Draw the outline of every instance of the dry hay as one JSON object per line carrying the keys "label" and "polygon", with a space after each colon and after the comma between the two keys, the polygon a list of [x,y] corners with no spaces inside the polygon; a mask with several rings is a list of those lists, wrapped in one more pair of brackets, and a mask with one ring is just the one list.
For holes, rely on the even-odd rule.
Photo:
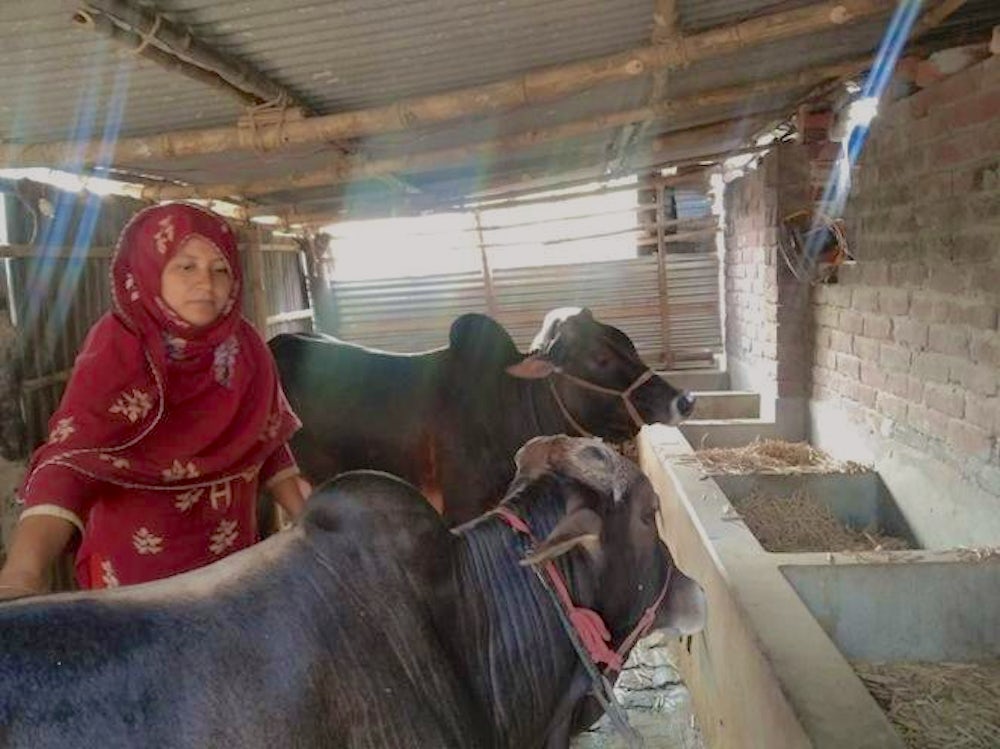
{"label": "dry hay", "polygon": [[779,552],[866,551],[907,549],[911,546],[904,539],[881,534],[874,529],[856,530],[842,524],[828,507],[804,492],[799,491],[787,496],[772,496],[757,492],[733,503],[740,516],[766,551]]}
{"label": "dry hay", "polygon": [[911,749],[995,749],[1000,746],[1000,659],[980,663],[912,662],[880,663],[856,662],[851,664],[868,689]]}
{"label": "dry hay", "polygon": [[682,462],[699,463],[707,474],[755,474],[847,473],[852,474],[869,472],[871,468],[852,461],[836,461],[824,452],[804,442],[793,443],[780,440],[758,439],[748,445],[735,448],[701,448],[691,455],[678,458]]}

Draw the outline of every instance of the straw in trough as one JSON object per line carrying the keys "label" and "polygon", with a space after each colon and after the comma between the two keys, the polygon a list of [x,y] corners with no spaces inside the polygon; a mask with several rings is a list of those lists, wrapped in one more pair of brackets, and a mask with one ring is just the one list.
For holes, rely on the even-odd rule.
{"label": "straw in trough", "polygon": [[787,496],[772,496],[757,492],[733,503],[740,516],[765,549],[772,552],[870,551],[907,549],[910,545],[903,539],[882,534],[876,529],[854,529],[842,524],[828,507],[804,492],[799,491]]}
{"label": "straw in trough", "polygon": [[680,462],[697,463],[709,474],[745,474],[754,473],[777,474],[819,473],[862,473],[872,470],[867,466],[851,461],[842,462],[835,460],[824,452],[804,442],[794,443],[783,441],[758,438],[748,445],[734,448],[702,448],[690,455],[679,458]]}
{"label": "straw in trough", "polygon": [[912,662],[878,663],[856,662],[852,665],[862,681],[893,723],[907,745],[913,749],[995,749],[1000,746],[1000,659],[976,663]]}

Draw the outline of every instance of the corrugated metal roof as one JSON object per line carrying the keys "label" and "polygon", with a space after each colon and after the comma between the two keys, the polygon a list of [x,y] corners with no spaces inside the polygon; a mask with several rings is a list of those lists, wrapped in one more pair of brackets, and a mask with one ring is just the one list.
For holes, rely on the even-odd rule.
{"label": "corrugated metal roof", "polygon": [[[154,0],[143,0],[170,20],[190,27],[197,39],[251,66],[287,88],[319,115],[381,105],[400,99],[499,81],[533,69],[599,57],[651,43],[653,3],[648,0],[418,0],[403,4],[390,0]],[[139,58],[71,22],[73,5],[62,0],[36,0],[31,3],[0,2],[0,65],[5,73],[0,104],[0,139],[15,142],[46,142],[81,135],[143,135],[161,131],[233,124],[245,110],[237,99]],[[650,91],[649,77],[607,85],[490,117],[365,138],[357,143],[371,159],[448,148],[644,106]],[[784,73],[870,53],[879,41],[885,17],[826,32],[751,48],[669,73],[667,96],[681,96],[720,87],[770,80]],[[512,174],[527,170],[600,174],[618,128],[563,142],[473,158],[462,168],[446,164],[406,178],[432,192],[440,178],[443,193],[470,182],[468,174]],[[195,183],[234,182],[309,170],[333,161],[339,152],[330,145],[314,144],[271,154],[244,152],[115,164],[119,168]],[[687,33],[808,4],[809,0],[680,0],[680,31]],[[791,104],[802,91],[773,94],[706,110],[674,113],[647,128],[647,136]],[[1000,2],[972,0],[944,26],[958,35],[987,29],[1000,21]],[[385,185],[366,183],[297,193],[303,201],[348,192],[377,194]],[[262,202],[284,202],[297,195],[285,191]]]}

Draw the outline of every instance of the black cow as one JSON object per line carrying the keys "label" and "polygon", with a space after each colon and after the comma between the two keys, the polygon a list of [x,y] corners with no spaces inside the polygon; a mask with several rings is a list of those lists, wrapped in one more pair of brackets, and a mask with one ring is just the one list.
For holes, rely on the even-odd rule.
{"label": "black cow", "polygon": [[701,588],[677,570],[656,529],[658,497],[636,466],[596,440],[553,437],[531,441],[518,455],[518,473],[502,505],[521,518],[542,541],[533,546],[494,512],[452,532],[412,486],[378,471],[345,473],[316,493],[297,526],[209,567],[155,583],[109,591],[67,594],[0,605],[0,744],[1,748],[123,747],[281,749],[296,747],[492,748],[567,747],[574,713],[591,685],[550,598],[530,567],[555,559],[576,603],[602,615],[617,647],[658,599],[657,624],[683,634],[699,630],[705,617]]}
{"label": "black cow", "polygon": [[674,388],[647,368],[624,332],[595,320],[588,309],[564,308],[549,313],[527,356],[519,352],[507,331],[486,315],[464,314],[452,324],[449,347],[409,356],[372,350],[324,336],[278,334],[270,342],[285,392],[305,427],[292,439],[292,448],[306,477],[316,484],[348,469],[372,468],[398,475],[414,483],[449,520],[461,524],[494,505],[513,475],[513,454],[527,440],[537,435],[591,433],[615,442],[635,436],[642,422],[675,424],[691,412],[695,398]]}

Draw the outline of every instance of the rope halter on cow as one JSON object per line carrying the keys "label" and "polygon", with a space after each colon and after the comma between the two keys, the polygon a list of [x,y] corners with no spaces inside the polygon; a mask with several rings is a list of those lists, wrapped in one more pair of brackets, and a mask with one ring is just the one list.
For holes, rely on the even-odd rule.
{"label": "rope halter on cow", "polygon": [[[673,570],[671,566],[661,590],[651,605],[646,609],[633,629],[616,650],[610,647],[611,633],[600,615],[591,609],[574,605],[565,580],[552,560],[548,560],[539,565],[530,565],[552,600],[565,632],[592,681],[594,695],[630,748],[642,747],[645,743],[629,722],[626,712],[615,696],[609,676],[621,672],[625,660],[636,642],[650,630],[658,610],[665,600],[671,581]],[[528,524],[510,509],[501,505],[492,510],[513,529],[529,538],[533,545],[538,544]],[[598,669],[598,664],[605,664],[603,672]]]}
{"label": "rope halter on cow", "polygon": [[[624,390],[617,390],[592,383],[558,369],[553,372],[573,384],[581,388],[614,396],[623,399],[626,411],[638,429],[641,429],[645,422],[632,402],[630,397],[632,393],[655,375],[651,369],[647,369]],[[553,381],[550,376],[548,381],[551,392],[561,412],[568,423],[584,437],[593,437],[596,436],[584,428],[570,413],[563,402]]]}

